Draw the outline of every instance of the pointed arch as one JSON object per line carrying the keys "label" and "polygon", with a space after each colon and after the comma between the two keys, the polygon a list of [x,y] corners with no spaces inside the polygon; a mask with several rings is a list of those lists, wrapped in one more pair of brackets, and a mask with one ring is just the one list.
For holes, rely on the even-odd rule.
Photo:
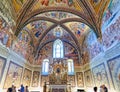
{"label": "pointed arch", "polygon": [[64,49],[63,42],[59,39],[58,39],[54,41],[53,46],[53,58],[63,58],[64,56]]}

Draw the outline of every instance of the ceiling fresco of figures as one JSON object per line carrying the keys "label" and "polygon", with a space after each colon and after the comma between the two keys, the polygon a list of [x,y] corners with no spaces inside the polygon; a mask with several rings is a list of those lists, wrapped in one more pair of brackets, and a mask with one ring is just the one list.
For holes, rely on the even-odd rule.
{"label": "ceiling fresco of figures", "polygon": [[44,36],[43,40],[39,43],[42,44],[48,41],[52,41],[51,40],[53,41],[58,38],[63,40],[66,41],[70,41],[70,42],[75,44],[75,42],[72,37],[66,30],[59,26],[56,27],[48,32],[46,35],[47,36]]}
{"label": "ceiling fresco of figures", "polygon": [[81,9],[79,5],[78,7],[78,2],[77,4],[76,0],[37,0],[37,1],[32,9],[32,11],[36,10],[40,8],[47,7],[67,7],[75,9],[79,9],[80,10]]}
{"label": "ceiling fresco of figures", "polygon": [[85,36],[90,30],[90,28],[86,25],[82,23],[78,22],[69,22],[64,24],[71,30],[78,40],[80,43],[80,39],[82,39],[84,35]]}
{"label": "ceiling fresco of figures", "polygon": [[102,22],[102,26],[103,24],[102,28],[105,27],[110,24],[112,20],[116,17],[120,9],[120,7],[118,7],[120,3],[120,0],[111,0],[111,1],[105,13],[104,14]]}
{"label": "ceiling fresco of figures", "polygon": [[27,26],[23,28],[23,29],[28,31],[31,35],[34,42],[35,47],[37,43],[38,45],[38,41],[39,39],[42,35],[47,29],[48,28],[52,25],[52,23],[47,21],[40,20],[38,21],[32,22],[27,25],[25,25]]}
{"label": "ceiling fresco of figures", "polygon": [[78,37],[76,38],[80,38],[81,35],[85,34],[88,30],[86,29],[90,28],[86,25],[82,23],[78,22],[69,22],[64,24]]}
{"label": "ceiling fresco of figures", "polygon": [[[27,60],[30,64],[39,65],[40,65],[43,59],[47,58],[52,59],[52,45],[54,41],[58,38],[62,40],[64,42],[65,50],[65,58],[72,58],[75,62],[75,66],[79,62],[81,62],[82,55],[84,48],[83,44],[85,40],[87,37],[88,43],[86,47],[91,45],[94,50],[95,46],[97,48],[94,52],[98,53],[101,52],[100,44],[95,40],[94,42],[92,37],[95,37],[95,39],[102,39],[102,34],[101,32],[102,22],[105,26],[104,22],[109,21],[115,13],[114,10],[119,10],[118,6],[119,0],[2,0],[4,1],[0,1],[0,40],[2,44],[13,49],[14,53],[15,52]],[[96,32],[95,36],[88,36],[89,32],[91,32],[91,29],[95,34]],[[90,58],[96,57],[95,56],[95,55],[91,54]],[[87,57],[89,57],[87,51],[86,53]],[[93,50],[89,49],[91,53],[91,51]],[[5,19],[6,21],[3,20]]]}
{"label": "ceiling fresco of figures", "polygon": [[44,16],[45,17],[54,19],[59,21],[64,19],[71,18],[79,18],[79,17],[73,14],[65,12],[58,12],[54,11],[52,12],[48,12],[34,16],[37,17],[38,17],[42,16],[40,17]]}

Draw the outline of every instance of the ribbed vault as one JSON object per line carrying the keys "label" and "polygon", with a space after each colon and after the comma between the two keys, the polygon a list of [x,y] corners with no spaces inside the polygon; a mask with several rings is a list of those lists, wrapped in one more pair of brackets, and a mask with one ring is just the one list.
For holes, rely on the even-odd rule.
{"label": "ribbed vault", "polygon": [[[79,58],[78,62],[82,61],[81,60],[82,54],[83,54],[84,42],[90,30],[93,30],[97,37],[97,38],[101,40],[102,36],[101,31],[102,20],[103,14],[110,2],[110,0],[100,0],[102,1],[96,0],[98,1],[90,0],[71,0],[71,2],[61,2],[63,1],[57,2],[56,0],[52,2],[48,1],[47,3],[41,3],[41,0],[26,0],[23,2],[22,2],[18,0],[16,1],[8,1],[8,3],[13,4],[9,10],[11,11],[15,10],[14,11],[11,15],[15,17],[13,19],[16,24],[12,26],[13,33],[15,37],[14,36],[14,41],[15,43],[20,40],[20,35],[23,38],[27,39],[26,34],[29,35],[30,39],[29,43],[28,44],[25,40],[25,43],[29,45],[30,48],[32,48],[32,52],[31,55],[35,58],[31,61],[33,65],[39,57],[40,51],[47,43],[50,43],[56,41],[54,40],[60,38],[63,42],[68,43],[73,47],[74,47],[78,54],[78,58]],[[64,29],[67,33],[60,37],[55,37],[54,35],[54,31],[51,31],[51,30],[56,28],[56,27],[60,26],[62,30]],[[50,38],[48,40],[44,40],[47,35],[49,36],[49,35],[53,36],[53,38]],[[69,35],[72,37],[69,39],[67,39],[66,36]],[[31,59],[27,58],[28,61]],[[59,17],[57,20],[56,17]],[[53,32],[50,34],[49,33],[49,32]],[[51,16],[53,17],[48,17]]]}

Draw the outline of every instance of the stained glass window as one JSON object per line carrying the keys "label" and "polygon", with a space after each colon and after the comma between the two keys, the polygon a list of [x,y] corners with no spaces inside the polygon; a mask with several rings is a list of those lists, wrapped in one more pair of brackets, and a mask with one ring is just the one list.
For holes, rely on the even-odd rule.
{"label": "stained glass window", "polygon": [[48,59],[44,59],[42,65],[42,75],[48,75],[49,69],[49,60]]}
{"label": "stained glass window", "polygon": [[59,39],[58,39],[54,42],[53,47],[53,58],[63,58],[64,54],[63,53],[63,42]]}
{"label": "stained glass window", "polygon": [[67,61],[68,65],[68,75],[74,75],[74,67],[73,60],[72,59],[68,59]]}

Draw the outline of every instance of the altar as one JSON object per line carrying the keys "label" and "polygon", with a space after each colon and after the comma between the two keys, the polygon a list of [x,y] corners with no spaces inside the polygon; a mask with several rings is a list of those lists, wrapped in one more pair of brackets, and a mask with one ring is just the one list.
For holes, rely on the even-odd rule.
{"label": "altar", "polygon": [[52,85],[48,86],[50,87],[50,92],[67,92],[67,86],[65,85]]}
{"label": "altar", "polygon": [[52,70],[49,74],[49,84],[52,85],[66,85],[67,83],[67,75],[68,77],[67,72],[67,63],[65,61],[61,60],[57,60],[56,62],[54,61],[55,62],[51,64],[52,68],[53,69],[49,69]]}
{"label": "altar", "polygon": [[49,91],[52,92],[68,92],[69,86],[68,88],[67,81],[67,76],[68,78],[67,70],[68,72],[67,68],[68,70],[67,64],[65,60],[58,60],[54,61],[51,65],[52,67],[53,68],[49,70],[52,70],[49,75]]}
{"label": "altar", "polygon": [[42,92],[46,92],[46,88],[49,92],[70,92],[71,89],[70,88],[71,84],[70,86],[70,81],[67,79],[69,79],[68,76],[69,78],[68,74],[68,70],[67,61],[63,59],[61,59],[57,60],[59,59],[55,60],[50,64],[49,69],[48,82],[47,80],[44,86],[44,91]]}

